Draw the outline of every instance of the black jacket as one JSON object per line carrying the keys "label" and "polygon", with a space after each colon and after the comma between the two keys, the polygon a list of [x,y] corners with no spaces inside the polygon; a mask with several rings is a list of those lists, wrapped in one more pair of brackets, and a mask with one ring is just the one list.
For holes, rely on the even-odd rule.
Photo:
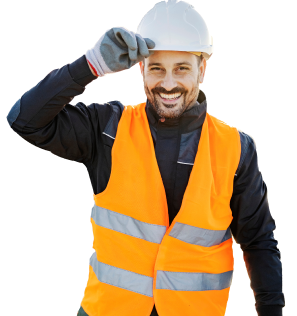
{"label": "black jacket", "polygon": [[[34,87],[23,95],[12,108],[7,118],[13,130],[30,143],[43,149],[48,150],[61,157],[83,163],[87,168],[95,195],[105,190],[111,171],[111,152],[119,121],[124,107],[118,100],[103,104],[94,103],[88,106],[78,102],[75,106],[68,104],[75,96],[83,93],[86,85],[96,78],[90,71],[84,55],[73,63],[51,72]],[[255,296],[257,313],[261,316],[281,316],[284,303],[284,296],[282,292],[282,270],[279,251],[273,233],[275,223],[270,213],[267,198],[267,188],[258,167],[255,143],[250,136],[240,131],[241,147],[241,157],[234,180],[234,188],[230,204],[233,217],[231,229],[235,241],[240,244],[244,254],[244,258]],[[163,123],[148,101],[146,105],[146,111],[155,147],[156,156],[166,193],[168,203],[169,219],[171,223],[180,208],[183,196],[192,168],[197,150],[201,132],[207,109],[207,103],[204,93],[200,90],[197,104],[189,110],[184,112],[180,118],[174,119],[166,119]],[[157,315],[155,307],[151,315]],[[80,315],[86,315],[81,308]]]}

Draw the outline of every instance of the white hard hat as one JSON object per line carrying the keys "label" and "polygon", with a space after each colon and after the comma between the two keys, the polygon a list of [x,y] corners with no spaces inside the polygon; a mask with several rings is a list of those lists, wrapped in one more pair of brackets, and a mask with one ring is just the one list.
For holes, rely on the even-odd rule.
{"label": "white hard hat", "polygon": [[168,0],[168,2],[162,1],[156,4],[142,19],[138,27],[137,32],[144,38],[149,38],[154,41],[156,45],[152,51],[162,50],[173,51],[201,52],[203,56],[207,59],[211,56],[213,49],[212,37],[210,35],[206,24],[200,14],[195,10],[193,6],[183,1],[172,0]]}

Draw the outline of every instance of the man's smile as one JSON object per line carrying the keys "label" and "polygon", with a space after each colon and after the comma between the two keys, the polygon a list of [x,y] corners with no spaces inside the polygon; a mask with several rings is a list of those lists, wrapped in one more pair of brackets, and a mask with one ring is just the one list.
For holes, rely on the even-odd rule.
{"label": "man's smile", "polygon": [[[178,96],[178,97],[171,99],[163,98],[160,93],[157,93],[157,94],[162,101],[162,103],[169,104],[173,104],[173,105],[177,103],[177,102],[182,96],[182,94],[179,95],[179,97],[177,93],[171,95],[174,96],[172,97]],[[162,95],[164,96],[163,92]]]}

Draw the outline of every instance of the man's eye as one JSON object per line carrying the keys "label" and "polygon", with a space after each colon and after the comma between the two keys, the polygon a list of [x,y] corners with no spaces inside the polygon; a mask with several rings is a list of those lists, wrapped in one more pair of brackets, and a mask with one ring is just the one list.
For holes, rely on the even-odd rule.
{"label": "man's eye", "polygon": [[178,70],[188,70],[188,68],[186,67],[179,67]]}
{"label": "man's eye", "polygon": [[[190,68],[182,67],[178,67],[178,69],[186,69],[186,70]],[[157,67],[153,67],[155,68],[151,68],[151,70],[155,70],[156,68],[156,70],[161,68]]]}
{"label": "man's eye", "polygon": [[157,70],[158,71],[162,69],[158,67],[154,67],[150,69],[153,70]]}

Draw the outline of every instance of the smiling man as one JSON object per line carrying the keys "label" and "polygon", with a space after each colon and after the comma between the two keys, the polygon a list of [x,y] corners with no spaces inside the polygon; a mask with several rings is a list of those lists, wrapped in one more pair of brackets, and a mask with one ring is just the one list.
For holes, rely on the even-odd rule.
{"label": "smiling man", "polygon": [[[275,224],[269,209],[266,186],[258,167],[255,143],[250,136],[221,121],[207,112],[206,96],[199,88],[204,78],[207,60],[212,56],[213,46],[205,22],[195,9],[184,1],[161,1],[143,17],[136,34],[119,26],[108,30],[87,53],[72,63],[51,72],[34,87],[23,95],[12,108],[7,118],[12,129],[30,143],[64,158],[84,163],[89,173],[94,195],[94,205],[91,215],[94,238],[94,253],[90,259],[89,277],[78,316],[221,316],[225,314],[233,273],[232,236],[241,246],[256,302],[257,313],[261,316],[281,316],[285,298],[282,292],[282,269],[279,250],[273,234]],[[147,101],[134,106],[125,106],[116,100],[105,104],[93,103],[88,106],[82,103],[71,105],[70,101],[85,90],[85,86],[98,77],[128,69],[139,62]],[[242,314],[242,306],[238,306],[238,313]]]}
{"label": "smiling man", "polygon": [[186,110],[191,108],[196,104],[199,92],[199,83],[202,83],[205,72],[206,62],[205,58],[201,63],[201,58],[191,53],[186,52],[168,51],[156,51],[153,55],[149,57],[147,62],[140,62],[141,72],[143,76],[145,90],[148,100],[153,106],[155,111],[160,117],[177,118]]}

